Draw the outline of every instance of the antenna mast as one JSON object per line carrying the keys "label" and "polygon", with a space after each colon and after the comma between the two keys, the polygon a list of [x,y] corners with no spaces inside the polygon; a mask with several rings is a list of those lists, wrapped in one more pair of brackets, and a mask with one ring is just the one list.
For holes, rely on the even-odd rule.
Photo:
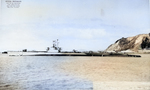
{"label": "antenna mast", "polygon": [[59,44],[58,40],[57,38],[57,49]]}

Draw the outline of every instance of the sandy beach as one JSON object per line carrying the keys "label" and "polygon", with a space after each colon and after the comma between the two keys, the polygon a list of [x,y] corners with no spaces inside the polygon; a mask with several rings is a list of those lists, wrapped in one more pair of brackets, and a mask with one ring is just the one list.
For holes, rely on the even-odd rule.
{"label": "sandy beach", "polygon": [[128,57],[78,57],[74,60],[72,60],[68,62],[64,62],[64,64],[58,67],[61,68],[62,70],[62,71],[76,76],[90,80],[93,82],[93,89],[96,90],[136,90],[150,90],[150,54],[141,54],[142,57],[140,58]]}

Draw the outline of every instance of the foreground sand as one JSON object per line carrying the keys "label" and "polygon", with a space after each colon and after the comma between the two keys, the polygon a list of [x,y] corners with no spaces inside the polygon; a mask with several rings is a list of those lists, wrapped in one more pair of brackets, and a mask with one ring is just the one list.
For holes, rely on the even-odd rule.
{"label": "foreground sand", "polygon": [[150,54],[141,54],[142,57],[140,58],[128,57],[78,57],[74,60],[70,60],[70,62],[64,62],[64,64],[60,66],[59,66],[64,72],[90,80],[93,82],[93,89],[96,90],[150,90]]}

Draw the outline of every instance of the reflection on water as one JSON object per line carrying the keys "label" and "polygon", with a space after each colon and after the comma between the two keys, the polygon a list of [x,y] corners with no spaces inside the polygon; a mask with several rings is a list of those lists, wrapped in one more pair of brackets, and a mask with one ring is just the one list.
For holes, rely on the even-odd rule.
{"label": "reflection on water", "polygon": [[70,74],[62,72],[60,72],[59,68],[56,68],[63,62],[65,62],[75,58],[76,57],[39,57],[41,56],[36,57],[32,56],[20,57],[14,57],[0,56],[0,90],[92,90],[93,88],[92,82],[82,79],[78,77],[72,76]]}

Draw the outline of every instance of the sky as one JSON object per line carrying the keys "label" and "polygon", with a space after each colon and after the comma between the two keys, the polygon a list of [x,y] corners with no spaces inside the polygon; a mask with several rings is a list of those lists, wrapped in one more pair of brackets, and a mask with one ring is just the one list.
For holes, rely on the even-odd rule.
{"label": "sky", "polygon": [[[149,8],[149,0],[15,0],[17,1],[21,1],[19,8],[8,8],[7,5],[6,0],[1,0],[0,23],[0,51],[29,49],[27,50],[44,50],[48,47],[52,47],[53,40],[59,39],[59,46],[62,47],[62,50],[71,50],[75,49],[79,51],[84,51],[91,50],[96,51],[101,50],[105,50],[108,46],[112,44],[117,40],[123,37],[127,37],[134,36],[140,34],[146,34],[150,33],[150,22],[149,15],[150,17]],[[12,1],[14,0],[9,0]]]}

